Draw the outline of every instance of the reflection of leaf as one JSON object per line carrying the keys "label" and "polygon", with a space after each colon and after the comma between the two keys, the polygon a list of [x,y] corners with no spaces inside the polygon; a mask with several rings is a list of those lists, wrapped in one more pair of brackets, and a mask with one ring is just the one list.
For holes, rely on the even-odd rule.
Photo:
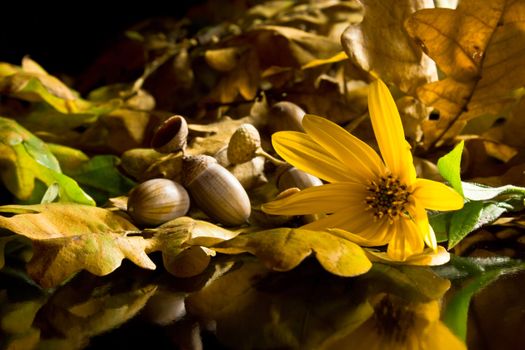
{"label": "reflection of leaf", "polygon": [[409,299],[413,301],[426,302],[441,298],[450,286],[450,281],[440,277],[430,269],[425,267],[409,266],[395,266],[375,263],[369,273],[359,277],[368,288],[372,294],[384,292],[398,295]]}
{"label": "reflection of leaf", "polygon": [[[80,349],[86,346],[90,338],[119,326],[135,316],[145,305],[149,298],[155,294],[158,286],[144,283],[144,277],[140,272],[126,270],[119,274],[112,275],[111,279],[103,279],[94,277],[87,274],[81,274],[70,282],[56,291],[39,313],[39,324],[48,331],[42,338],[40,347],[50,349]],[[133,277],[123,275],[123,273],[132,274]]]}
{"label": "reflection of leaf", "polygon": [[85,269],[96,275],[105,275],[115,270],[121,263],[124,258],[128,258],[139,266],[148,269],[154,269],[155,265],[146,254],[147,241],[139,236],[127,236],[127,232],[138,232],[137,228],[117,214],[101,208],[70,204],[51,203],[41,205],[23,206],[19,207],[39,211],[39,213],[20,214],[9,218],[0,216],[0,227],[31,239],[33,244],[34,256],[27,266],[29,274],[39,283],[43,286],[48,287],[56,286],[76,272]]}
{"label": "reflection of leaf", "polygon": [[254,254],[269,268],[278,271],[287,271],[294,268],[310,255],[314,255],[319,262],[327,271],[340,276],[355,276],[366,272],[370,269],[371,264],[363,250],[357,245],[352,242],[338,237],[326,232],[297,229],[280,228],[271,230],[263,231],[241,235],[231,240],[210,247],[220,253],[236,254],[247,252]]}
{"label": "reflection of leaf", "polygon": [[422,50],[410,39],[403,27],[404,20],[413,12],[423,8],[433,7],[433,1],[425,0],[388,0],[364,1],[365,13],[362,23],[351,26],[343,33],[342,40],[343,46],[351,60],[364,70],[376,72],[383,80],[393,83],[406,93],[415,94],[415,89],[421,85],[437,79],[437,73],[435,63],[423,54]]}
{"label": "reflection of leaf", "polygon": [[442,8],[421,10],[412,15],[407,21],[405,26],[409,34],[418,41],[447,77],[442,80],[422,86],[418,90],[418,96],[426,104],[434,107],[440,111],[439,121],[428,121],[425,130],[425,140],[429,146],[451,139],[463,128],[467,121],[482,115],[490,114],[501,115],[513,100],[511,91],[522,86],[525,78],[525,64],[521,57],[521,53],[525,48],[525,33],[522,29],[522,18],[525,13],[524,3],[502,0],[483,2],[472,0],[461,1],[455,10]]}
{"label": "reflection of leaf", "polygon": [[271,273],[258,262],[251,260],[245,260],[240,268],[234,269],[210,283],[202,290],[191,295],[186,302],[188,312],[208,320],[215,320],[217,325],[216,335],[222,343],[233,348],[251,348],[272,349],[276,348],[297,349],[319,349],[324,345],[351,332],[370,316],[374,310],[364,301],[360,286],[351,284],[349,279],[342,279],[326,273],[309,263],[287,273]]}
{"label": "reflection of leaf", "polygon": [[466,336],[468,311],[471,298],[481,290],[501,276],[506,274],[511,273],[525,269],[525,265],[522,261],[505,258],[469,258],[453,257],[450,264],[442,267],[437,270],[446,277],[450,278],[463,280],[462,286],[456,289],[448,301],[446,307],[443,317],[446,324],[459,338],[465,340]]}
{"label": "reflection of leaf", "polygon": [[7,188],[20,200],[28,200],[35,197],[35,180],[39,180],[49,187],[56,182],[60,187],[59,193],[61,201],[72,202],[93,205],[94,201],[82,190],[74,180],[62,174],[59,164],[45,143],[12,120],[0,117],[0,165],[2,179]]}

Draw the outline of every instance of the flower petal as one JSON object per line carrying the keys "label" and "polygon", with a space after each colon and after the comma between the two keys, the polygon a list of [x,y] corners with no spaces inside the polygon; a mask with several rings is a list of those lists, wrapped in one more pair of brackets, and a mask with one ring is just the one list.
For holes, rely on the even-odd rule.
{"label": "flower petal", "polygon": [[435,266],[442,265],[446,263],[450,260],[450,255],[448,251],[442,246],[438,246],[435,252],[430,248],[425,249],[422,253],[417,254],[409,256],[405,261],[401,262],[396,260],[392,260],[387,253],[383,252],[373,249],[365,249],[366,254],[372,262],[377,262],[395,264],[402,264],[420,266]]}
{"label": "flower petal", "polygon": [[439,182],[425,179],[416,179],[412,196],[413,196],[416,203],[428,209],[444,211],[451,210],[456,210],[462,208],[464,201],[461,195],[456,192],[451,188]]}
{"label": "flower petal", "polygon": [[423,239],[427,246],[431,248],[435,252],[437,248],[437,243],[434,231],[433,230],[429,223],[428,216],[426,211],[424,207],[416,204],[413,208],[408,209],[409,212],[411,212],[418,227],[420,231],[420,235]]}
{"label": "flower petal", "polygon": [[291,131],[278,132],[272,135],[272,143],[275,150],[279,155],[289,163],[299,169],[330,182],[347,181],[352,180],[348,175],[345,166],[338,160],[328,153],[308,136],[304,133]]}
{"label": "flower petal", "polygon": [[281,199],[266,203],[262,205],[262,210],[267,213],[271,214],[290,215],[301,215],[323,213],[332,213],[345,208],[358,205],[364,207],[364,202],[367,190],[364,185],[356,183],[346,183],[335,183],[312,187],[307,188],[299,192]]}
{"label": "flower petal", "polygon": [[403,128],[398,110],[392,97],[386,85],[381,80],[377,80],[371,83],[368,98],[369,113],[374,131],[383,159],[390,171],[404,182],[411,185],[416,177],[415,169],[410,149],[410,145],[406,142]]}
{"label": "flower petal", "polygon": [[378,177],[384,174],[385,170],[384,164],[376,152],[368,145],[354,136],[338,125],[325,118],[306,114],[303,119],[302,124],[307,134],[317,143],[342,163],[350,176],[363,183],[368,183],[370,179]]}
{"label": "flower petal", "polygon": [[393,235],[391,240],[388,245],[387,254],[390,259],[397,261],[406,261],[407,258],[412,255],[421,253],[424,248],[424,243],[419,231],[419,228],[415,221],[408,219],[402,219],[394,221]]}
{"label": "flower petal", "polygon": [[341,238],[343,238],[353,242],[361,246],[366,246],[368,247],[385,245],[389,240],[384,238],[386,235],[380,233],[384,233],[387,231],[382,227],[375,227],[380,234],[368,235],[371,238],[366,238],[359,234],[355,234],[349,231],[336,228],[330,229],[328,231],[333,234]]}
{"label": "flower petal", "polygon": [[363,203],[359,203],[352,206],[346,205],[344,209],[337,211],[332,214],[303,226],[301,228],[312,230],[323,230],[331,228],[338,228],[351,231],[351,228],[354,227],[357,218],[359,218],[366,214],[363,209],[364,207]]}

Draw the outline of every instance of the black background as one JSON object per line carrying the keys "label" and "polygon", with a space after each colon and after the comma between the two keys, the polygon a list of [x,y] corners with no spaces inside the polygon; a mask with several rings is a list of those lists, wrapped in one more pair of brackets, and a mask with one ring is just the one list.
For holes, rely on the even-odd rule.
{"label": "black background", "polygon": [[19,65],[23,56],[28,55],[39,63],[47,70],[52,73],[62,73],[75,75],[83,72],[103,50],[111,46],[127,28],[142,20],[153,17],[165,16],[177,18],[182,18],[190,7],[203,2],[198,0],[142,1],[117,2],[109,0],[105,2],[73,2],[60,4],[56,2],[45,1],[34,4],[30,2],[4,4],[0,5],[0,61]]}

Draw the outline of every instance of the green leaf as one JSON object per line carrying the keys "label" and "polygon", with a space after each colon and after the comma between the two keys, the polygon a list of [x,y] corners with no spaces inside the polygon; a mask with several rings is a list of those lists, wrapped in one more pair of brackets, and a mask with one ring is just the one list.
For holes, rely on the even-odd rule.
{"label": "green leaf", "polygon": [[[46,188],[54,183],[59,185],[59,191],[60,201],[67,202],[73,202],[90,205],[96,204],[92,198],[83,191],[73,179],[61,173],[58,162],[45,143],[11,119],[0,117],[0,175],[7,189],[20,200],[40,200],[44,193]],[[38,188],[36,179],[46,185],[41,194],[37,193]]]}
{"label": "green leaf", "polygon": [[525,269],[525,262],[504,257],[488,258],[470,258],[452,257],[451,261],[448,266],[437,269],[443,275],[453,278],[460,278],[464,280],[463,286],[456,291],[448,301],[443,316],[443,322],[464,342],[466,339],[468,311],[471,299],[477,293],[503,275]]}
{"label": "green leaf", "polygon": [[463,151],[464,145],[464,141],[462,141],[454,147],[454,149],[444,156],[439,159],[437,165],[440,173],[450,184],[457,192],[463,195],[463,191],[461,179],[460,174],[461,156]]}
{"label": "green leaf", "polygon": [[501,186],[496,188],[483,185],[466,182],[462,182],[465,198],[472,200],[481,201],[494,199],[499,196],[504,195],[514,195],[521,198],[525,197],[525,188],[511,185]]}
{"label": "green leaf", "polygon": [[451,214],[448,249],[451,249],[470,233],[484,225],[488,224],[494,221],[506,212],[513,209],[512,206],[504,202],[488,202],[474,201],[472,202],[467,202],[462,209]]}
{"label": "green leaf", "polygon": [[117,168],[120,163],[120,159],[112,155],[98,155],[90,158],[82,152],[73,148],[60,145],[50,144],[50,150],[57,158],[65,174],[77,181],[99,204],[103,204],[111,197],[116,197],[127,193],[136,183],[122,174]]}

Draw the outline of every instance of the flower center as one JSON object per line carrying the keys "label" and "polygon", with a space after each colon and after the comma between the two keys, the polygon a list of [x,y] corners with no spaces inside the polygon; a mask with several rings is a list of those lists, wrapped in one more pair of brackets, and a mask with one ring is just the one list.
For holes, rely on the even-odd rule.
{"label": "flower center", "polygon": [[401,183],[399,179],[390,174],[381,177],[378,181],[371,181],[370,185],[367,188],[369,194],[365,199],[368,208],[372,210],[376,219],[380,219],[387,214],[391,222],[398,216],[406,213],[405,207],[408,202],[408,200],[410,193],[408,190],[406,185]]}
{"label": "flower center", "polygon": [[408,306],[402,304],[405,304],[397,299],[397,303],[386,295],[375,307],[374,319],[375,321],[375,326],[379,335],[386,339],[400,343],[404,343],[407,339],[408,332],[415,324],[415,317],[414,312],[410,310]]}

